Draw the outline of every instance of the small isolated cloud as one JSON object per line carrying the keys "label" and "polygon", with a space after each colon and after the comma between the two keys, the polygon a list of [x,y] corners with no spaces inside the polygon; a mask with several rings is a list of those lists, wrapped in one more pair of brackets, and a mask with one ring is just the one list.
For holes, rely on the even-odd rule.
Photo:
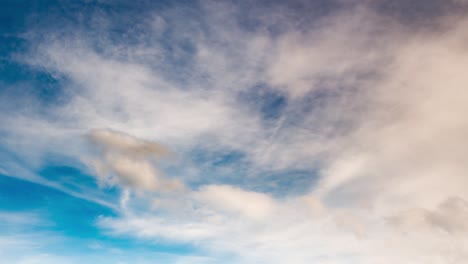
{"label": "small isolated cloud", "polygon": [[90,141],[101,149],[101,158],[91,161],[99,178],[103,183],[112,185],[117,184],[137,190],[152,191],[160,191],[165,192],[183,189],[183,183],[176,179],[171,179],[166,177],[154,167],[153,162],[155,158],[160,158],[168,154],[169,150],[163,146],[157,143],[138,139],[123,133],[110,130],[97,130],[89,133],[88,137]]}
{"label": "small isolated cloud", "polygon": [[219,211],[224,211],[230,213],[240,214],[248,218],[263,220],[265,220],[272,216],[275,211],[276,203],[271,197],[265,194],[242,190],[242,189],[227,185],[209,185],[202,187],[202,189],[195,194],[196,199],[202,203],[206,204]]}
{"label": "small isolated cloud", "polygon": [[136,159],[140,159],[152,157],[156,157],[156,158],[164,156],[168,154],[169,150],[162,145],[154,142],[137,139],[128,135],[123,133],[110,130],[96,130],[89,133],[88,136],[91,142],[102,148],[106,152],[118,152],[124,155],[130,156]]}

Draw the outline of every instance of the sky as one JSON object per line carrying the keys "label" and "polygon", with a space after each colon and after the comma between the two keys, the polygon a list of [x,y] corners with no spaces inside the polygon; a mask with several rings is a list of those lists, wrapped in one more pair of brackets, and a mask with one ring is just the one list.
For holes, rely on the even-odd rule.
{"label": "sky", "polygon": [[219,1],[29,0],[1,0],[0,5],[0,263],[51,264],[99,263],[230,264],[463,264],[468,257],[468,77],[468,0],[302,0],[280,1],[254,0]]}

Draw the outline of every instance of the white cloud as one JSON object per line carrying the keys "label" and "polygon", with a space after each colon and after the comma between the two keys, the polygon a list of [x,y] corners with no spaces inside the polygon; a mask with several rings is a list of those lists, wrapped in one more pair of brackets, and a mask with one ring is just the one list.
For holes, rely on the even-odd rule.
{"label": "white cloud", "polygon": [[169,151],[161,145],[154,142],[139,140],[130,136],[120,133],[114,131],[106,130],[98,130],[92,131],[89,135],[89,137],[92,142],[102,146],[106,151],[114,151],[121,152],[125,155],[129,155],[136,158],[144,158],[154,156],[156,157],[168,154]]}
{"label": "white cloud", "polygon": [[[232,187],[218,188],[210,192],[208,206],[188,213],[195,226],[210,236],[189,237],[189,241],[196,241],[210,249],[232,251],[244,256],[247,263],[252,260],[271,263],[306,263],[317,261],[321,263],[347,263],[352,260],[358,263],[461,263],[467,254],[465,228],[466,213],[463,205],[466,198],[464,170],[466,171],[464,136],[466,125],[464,119],[466,94],[463,88],[465,82],[465,48],[461,45],[465,21],[457,21],[458,26],[442,36],[432,32],[414,36],[398,44],[388,43],[392,47],[388,50],[391,60],[379,69],[381,75],[362,85],[357,103],[368,104],[361,112],[353,111],[348,104],[336,104],[336,110],[327,114],[332,115],[339,111],[351,110],[353,114],[361,114],[352,119],[356,128],[338,139],[341,148],[329,148],[320,184],[312,192],[325,202],[328,208],[323,209],[320,202],[312,203],[312,209],[325,211],[324,215],[305,214],[311,205],[293,200],[277,201],[262,194],[256,194],[250,197],[250,192],[236,191],[239,195],[233,195]],[[292,78],[301,82],[304,74],[314,74],[307,71],[306,62],[297,62],[300,68]],[[284,149],[296,159],[303,150],[291,153],[286,146],[294,146],[294,137],[290,137]],[[257,227],[252,212],[270,217]],[[413,208],[421,208],[407,214],[403,213],[392,221],[387,222],[388,217]],[[148,226],[142,225],[137,228],[125,230],[130,233],[146,230]],[[307,56],[315,51],[313,46],[301,51]],[[175,224],[172,228],[178,230],[185,229],[185,224]],[[338,71],[330,74],[338,80],[343,76]],[[236,216],[231,215],[230,209],[242,213]],[[108,221],[122,221],[121,225],[128,226],[126,219]],[[310,144],[306,138],[298,136],[305,144]],[[294,131],[284,127],[285,133]],[[404,233],[411,226],[411,234]],[[187,234],[194,234],[191,229],[187,229]],[[272,212],[263,208],[276,208]],[[341,41],[329,40],[338,45]],[[360,60],[358,56],[349,61]],[[310,247],[317,250],[310,253]],[[399,227],[394,229],[395,221]],[[292,52],[301,52],[297,48]],[[162,216],[167,220],[171,216]],[[454,200],[453,196],[461,197]]]}
{"label": "white cloud", "polygon": [[154,142],[140,140],[125,134],[109,130],[98,130],[90,133],[89,137],[92,143],[96,144],[102,148],[101,159],[90,161],[95,169],[97,175],[105,184],[120,184],[124,186],[135,188],[138,190],[155,191],[171,191],[183,189],[183,183],[176,179],[171,179],[167,178],[152,165],[151,157],[160,157],[167,154],[168,150],[163,146]]}
{"label": "white cloud", "polygon": [[395,216],[389,218],[390,223],[394,224],[398,227],[401,228],[407,232],[419,232],[423,229],[432,228],[450,233],[456,236],[459,235],[464,236],[468,230],[468,203],[463,199],[456,197],[451,197],[442,203],[433,211],[420,208],[411,209],[400,213]]}
{"label": "white cloud", "polygon": [[372,111],[363,115],[360,127],[349,139],[349,145],[333,161],[325,173],[319,191],[337,194],[331,190],[346,191],[350,194],[342,199],[359,200],[371,200],[380,206],[421,206],[431,209],[449,197],[456,196],[466,199],[467,192],[461,187],[467,184],[464,175],[466,164],[463,158],[465,137],[464,132],[468,126],[463,113],[467,110],[463,98],[468,96],[462,87],[466,77],[462,70],[466,66],[467,58],[462,44],[464,37],[461,31],[467,23],[461,19],[450,32],[443,35],[436,33],[416,36],[396,50],[395,59],[381,80],[372,86]]}
{"label": "white cloud", "polygon": [[229,185],[209,185],[204,187],[195,194],[196,199],[220,211],[239,213],[249,218],[262,220],[266,220],[271,217],[275,210],[275,202],[268,195],[259,193],[246,191]]}
{"label": "white cloud", "polygon": [[[49,148],[48,142],[70,142],[70,148],[62,151],[73,156],[89,155],[90,151],[78,146],[84,142],[71,142],[77,135],[92,131],[88,138],[103,151],[94,164],[96,173],[104,183],[117,185],[123,188],[121,217],[100,218],[99,225],[115,235],[128,235],[147,240],[192,243],[214,254],[228,252],[239,256],[243,263],[462,263],[468,255],[466,230],[467,214],[467,139],[468,123],[465,114],[468,110],[465,72],[468,67],[466,20],[453,18],[437,22],[444,30],[410,31],[396,21],[380,17],[371,10],[362,7],[317,20],[315,28],[297,29],[287,23],[278,35],[268,34],[268,23],[256,31],[244,30],[229,20],[234,14],[222,5],[205,3],[206,18],[187,18],[206,22],[208,34],[194,33],[177,23],[174,28],[194,45],[191,73],[183,82],[171,81],[172,77],[158,70],[164,62],[147,62],[98,53],[87,44],[70,44],[74,38],[59,39],[41,46],[41,54],[30,62],[71,78],[69,102],[51,110],[54,118],[42,118],[29,113],[4,119],[14,136],[9,143],[39,152]],[[248,175],[239,175],[239,184],[259,171],[313,170],[319,167],[317,185],[304,196],[276,198],[271,194],[252,191],[245,187],[209,183],[198,188],[184,187],[184,175],[164,175],[158,167],[159,158],[169,152],[167,148],[155,142],[163,142],[184,160],[193,149],[233,149],[244,153],[249,164]],[[247,92],[258,84],[266,84],[268,91],[281,92],[288,101],[280,119],[267,122],[246,103],[237,99],[240,92]],[[171,27],[171,20],[157,18],[156,30],[161,31]],[[163,52],[152,42],[134,53]],[[31,124],[45,130],[38,136],[28,128]],[[150,191],[135,197],[130,195],[128,189]],[[116,130],[93,130],[109,126]],[[143,202],[134,208],[130,202]],[[171,190],[184,189],[175,195]],[[287,19],[277,13],[276,19]],[[152,208],[140,209],[150,203]],[[108,42],[109,50],[116,47]]]}
{"label": "white cloud", "polygon": [[[284,89],[293,97],[301,97],[311,91],[325,89],[337,89],[335,88],[361,86],[366,79],[359,76],[374,74],[379,70],[373,67],[384,59],[390,42],[386,43],[387,39],[399,37],[392,29],[393,23],[387,24],[387,30],[378,27],[385,21],[365,8],[357,8],[352,12],[346,11],[340,14],[325,18],[317,22],[316,29],[309,32],[293,31],[280,37],[276,43],[275,56],[272,56],[267,72],[267,80],[273,85]],[[384,35],[377,30],[383,30],[389,35]],[[379,33],[378,38],[372,36]]]}

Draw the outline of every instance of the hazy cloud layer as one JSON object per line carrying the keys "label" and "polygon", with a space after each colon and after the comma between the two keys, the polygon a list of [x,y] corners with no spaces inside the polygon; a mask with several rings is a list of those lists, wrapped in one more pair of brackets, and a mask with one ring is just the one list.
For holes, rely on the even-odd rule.
{"label": "hazy cloud layer", "polygon": [[[249,26],[241,24],[244,6],[203,1],[197,7],[171,8],[142,17],[132,40],[112,41],[101,20],[92,33],[103,33],[102,39],[79,28],[69,34],[59,33],[43,38],[30,37],[35,49],[22,61],[63,78],[63,103],[42,108],[35,104],[26,104],[12,115],[1,114],[3,143],[35,167],[43,155],[53,151],[83,162],[101,184],[104,192],[108,186],[119,187],[120,195],[119,215],[99,218],[97,225],[111,236],[128,236],[145,241],[190,244],[202,249],[217,263],[226,263],[224,256],[230,254],[236,263],[430,263],[463,263],[468,256],[468,177],[468,120],[465,115],[468,111],[468,78],[467,17],[457,12],[430,14],[431,24],[409,23],[404,14],[383,14],[373,3],[339,0],[341,7],[309,19],[300,11],[280,4],[252,10],[245,15],[256,22]],[[270,173],[280,173],[294,185],[296,171],[305,171],[311,189],[304,193],[288,191],[283,196],[252,185],[252,179]],[[201,150],[212,155],[204,169],[194,153]],[[264,176],[260,185],[276,185],[272,177]],[[450,1],[450,5],[463,9],[467,3]],[[229,153],[221,158],[215,153]],[[31,125],[42,132],[30,130]],[[58,147],[65,141],[68,147]]]}

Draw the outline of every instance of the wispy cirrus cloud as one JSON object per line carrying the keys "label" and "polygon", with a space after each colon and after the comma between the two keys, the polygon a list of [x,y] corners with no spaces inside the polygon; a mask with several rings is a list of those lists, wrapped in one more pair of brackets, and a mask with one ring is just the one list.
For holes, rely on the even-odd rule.
{"label": "wispy cirrus cloud", "polygon": [[[113,236],[133,237],[145,241],[196,245],[219,263],[231,254],[237,263],[461,263],[468,254],[466,230],[466,140],[467,123],[464,117],[468,95],[463,87],[466,82],[466,17],[455,12],[451,16],[445,12],[425,14],[433,20],[425,26],[417,19],[404,20],[405,11],[382,14],[383,3],[360,3],[342,0],[332,11],[306,18],[303,11],[278,4],[261,8],[204,1],[198,5],[164,9],[142,17],[129,38],[114,39],[106,25],[112,22],[111,16],[96,21],[96,28],[29,39],[37,48],[25,62],[63,78],[62,104],[49,105],[39,114],[40,105],[25,105],[13,115],[2,115],[5,146],[27,160],[33,155],[38,159],[53,151],[77,160],[93,161],[87,169],[99,180],[119,190],[120,200],[119,215],[98,218],[98,226]],[[292,188],[281,195],[262,187],[278,184],[267,173],[280,173],[295,185],[294,171],[303,171],[308,175],[309,191],[298,193]],[[202,152],[208,161],[203,164],[195,157]],[[31,132],[30,126],[40,128],[44,133]],[[449,2],[451,6],[462,8],[464,3]],[[170,159],[159,159],[168,152],[173,153]],[[218,153],[229,153],[220,159]]]}

